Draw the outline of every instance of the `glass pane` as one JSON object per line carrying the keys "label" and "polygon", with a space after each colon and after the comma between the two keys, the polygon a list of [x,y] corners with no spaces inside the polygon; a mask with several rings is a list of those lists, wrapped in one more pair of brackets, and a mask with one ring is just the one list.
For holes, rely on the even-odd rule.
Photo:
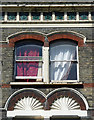
{"label": "glass pane", "polygon": [[17,13],[15,12],[8,12],[8,20],[16,20]]}
{"label": "glass pane", "polygon": [[32,15],[32,20],[40,20],[40,13],[38,12],[39,13],[33,12]]}
{"label": "glass pane", "polygon": [[68,12],[67,14],[68,20],[76,20],[76,13],[74,12]]}
{"label": "glass pane", "polygon": [[22,46],[17,48],[16,52],[16,56],[25,56],[23,57],[29,56],[33,56],[31,57],[35,56],[33,57],[37,56],[40,57],[38,56],[42,56],[42,47],[37,45],[24,45]]}
{"label": "glass pane", "polygon": [[79,19],[82,20],[88,20],[88,12],[80,12],[79,15]]}
{"label": "glass pane", "polygon": [[55,60],[59,61],[63,60],[61,61],[66,60],[73,60],[77,59],[77,52],[76,51],[77,47],[76,49],[77,44],[73,42],[67,41],[66,42],[58,41],[59,42],[55,42],[51,44],[50,45],[50,60]]}
{"label": "glass pane", "polygon": [[38,76],[36,77],[40,76],[38,77],[42,76],[42,62],[17,62],[16,65],[16,76]]}
{"label": "glass pane", "polygon": [[4,20],[4,17],[5,13],[4,12],[0,12],[0,20]]}
{"label": "glass pane", "polygon": [[94,19],[94,12],[91,12],[91,15],[93,21]]}
{"label": "glass pane", "polygon": [[56,20],[63,20],[64,18],[64,13],[60,12],[56,12],[55,14],[56,18]]}
{"label": "glass pane", "polygon": [[52,13],[51,12],[49,13],[45,12],[44,14],[43,12],[44,18],[44,20],[52,20]]}
{"label": "glass pane", "polygon": [[21,12],[19,13],[20,17],[20,20],[28,20],[29,13],[27,12]]}
{"label": "glass pane", "polygon": [[65,80],[77,80],[77,63],[69,62],[51,62],[50,67],[50,80],[60,81]]}
{"label": "glass pane", "polygon": [[34,41],[36,40],[30,40],[33,42],[27,41],[28,42],[24,41],[16,43],[16,47],[14,48],[16,48],[15,52],[16,56],[15,59],[16,57],[16,64],[15,69],[16,67],[16,71],[15,75],[18,76],[42,76],[42,43],[40,42]]}

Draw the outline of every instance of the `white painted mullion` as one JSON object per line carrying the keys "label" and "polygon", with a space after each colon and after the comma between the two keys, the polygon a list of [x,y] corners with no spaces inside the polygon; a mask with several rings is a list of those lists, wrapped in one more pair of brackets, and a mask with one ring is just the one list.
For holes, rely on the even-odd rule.
{"label": "white painted mullion", "polygon": [[31,21],[31,12],[29,12],[28,20]]}
{"label": "white painted mullion", "polygon": [[77,12],[76,15],[76,20],[79,21],[79,12]]}
{"label": "white painted mullion", "polygon": [[67,12],[64,12],[64,21],[67,21]]}
{"label": "white painted mullion", "polygon": [[52,21],[55,21],[55,12],[52,12]]}
{"label": "white painted mullion", "polygon": [[43,21],[43,12],[41,12],[40,19],[40,21]]}
{"label": "white painted mullion", "polygon": [[4,22],[5,21],[7,21],[7,12],[5,12]]}
{"label": "white painted mullion", "polygon": [[93,20],[91,18],[91,12],[89,12],[88,19],[89,21]]}
{"label": "white painted mullion", "polygon": [[19,12],[17,12],[17,19],[15,20],[19,21]]}

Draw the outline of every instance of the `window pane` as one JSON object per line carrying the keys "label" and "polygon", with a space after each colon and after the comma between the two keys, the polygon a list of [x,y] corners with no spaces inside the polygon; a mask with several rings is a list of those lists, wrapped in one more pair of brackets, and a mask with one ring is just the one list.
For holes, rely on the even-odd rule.
{"label": "window pane", "polygon": [[36,57],[42,56],[42,47],[41,47],[37,45],[24,45],[22,46],[17,48],[16,55],[19,56],[38,56]]}
{"label": "window pane", "polygon": [[50,74],[51,72],[50,77],[51,78],[49,79],[58,81],[67,80],[77,80],[77,64],[76,63],[68,62],[51,62],[50,69]]}
{"label": "window pane", "polygon": [[91,15],[93,21],[94,19],[94,12],[91,12]]}
{"label": "window pane", "polygon": [[38,12],[39,13],[33,12],[32,15],[32,20],[40,20],[40,13]]}
{"label": "window pane", "polygon": [[51,12],[49,13],[45,12],[44,14],[43,12],[44,18],[44,20],[52,20],[52,13]]}
{"label": "window pane", "polygon": [[79,15],[80,20],[88,20],[88,12],[80,12]]}
{"label": "window pane", "polygon": [[60,12],[56,12],[55,15],[56,16],[56,20],[64,20],[64,13]]}
{"label": "window pane", "polygon": [[67,14],[68,20],[76,20],[76,13],[74,12],[68,12]]}
{"label": "window pane", "polygon": [[66,42],[56,42],[50,45],[50,60],[73,60],[77,59],[76,47],[76,43]]}
{"label": "window pane", "polygon": [[20,17],[20,20],[28,20],[29,13],[27,12],[21,12],[19,13]]}
{"label": "window pane", "polygon": [[8,12],[8,20],[16,20],[17,13],[15,12]]}
{"label": "window pane", "polygon": [[75,42],[67,41],[60,41],[56,42],[52,42],[50,45],[50,80],[60,81],[65,80],[77,80],[77,52],[76,48],[77,44]]}
{"label": "window pane", "polygon": [[42,76],[42,48],[41,44],[38,43],[40,42],[36,42],[32,41],[33,42],[21,42],[16,44],[16,52],[15,50],[16,56],[15,55],[16,63],[16,67],[15,65],[16,69],[15,74],[17,76],[35,76],[39,77],[37,76]]}
{"label": "window pane", "polygon": [[0,20],[4,20],[4,17],[5,13],[4,12],[0,12]]}
{"label": "window pane", "polygon": [[36,77],[40,76],[38,77],[42,76],[42,62],[17,62],[16,65],[16,76],[38,76]]}

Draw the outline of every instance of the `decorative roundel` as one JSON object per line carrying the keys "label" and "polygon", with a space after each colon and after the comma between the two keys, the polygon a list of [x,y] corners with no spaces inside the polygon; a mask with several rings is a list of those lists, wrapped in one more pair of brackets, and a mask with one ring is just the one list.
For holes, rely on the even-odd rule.
{"label": "decorative roundel", "polygon": [[64,98],[60,98],[55,101],[53,102],[55,103],[52,103],[51,109],[62,110],[76,110],[74,109],[80,110],[80,105],[72,98],[66,97],[62,97]]}
{"label": "decorative roundel", "polygon": [[36,110],[43,109],[43,107],[41,103],[39,102],[40,101],[32,97],[26,97],[28,98],[25,97],[23,98],[17,102],[14,108],[14,110]]}

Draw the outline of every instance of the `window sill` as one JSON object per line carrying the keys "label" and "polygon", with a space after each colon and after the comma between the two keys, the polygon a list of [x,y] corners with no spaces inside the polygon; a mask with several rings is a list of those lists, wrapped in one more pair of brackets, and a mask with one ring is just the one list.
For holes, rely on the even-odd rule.
{"label": "window sill", "polygon": [[81,82],[52,82],[48,83],[44,82],[10,82],[10,85],[34,85],[41,86],[39,85],[49,86],[60,85],[61,86],[66,85],[70,86],[71,85],[83,85],[83,83]]}
{"label": "window sill", "polygon": [[47,83],[41,82],[10,82],[10,85],[42,85]]}
{"label": "window sill", "polygon": [[51,83],[61,83],[59,84],[66,83],[79,83],[79,80],[66,80],[58,81],[60,80],[54,81],[56,80],[51,80],[50,84]]}

